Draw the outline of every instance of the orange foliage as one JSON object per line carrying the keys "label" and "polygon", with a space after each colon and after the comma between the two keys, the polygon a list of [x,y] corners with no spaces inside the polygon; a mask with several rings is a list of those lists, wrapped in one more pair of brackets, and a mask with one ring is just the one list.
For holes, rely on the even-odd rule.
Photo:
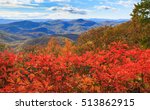
{"label": "orange foliage", "polygon": [[[53,54],[37,54],[39,55],[21,53],[17,54],[6,52],[0,52],[0,92],[60,92],[150,92],[150,49],[142,50],[138,48],[131,48],[127,46],[129,45],[119,43],[115,43],[110,45],[108,50],[103,50],[96,52],[90,51],[80,55],[75,54],[70,52],[64,55],[59,55],[57,56]],[[64,51],[68,51],[72,47],[68,42],[67,47]]]}

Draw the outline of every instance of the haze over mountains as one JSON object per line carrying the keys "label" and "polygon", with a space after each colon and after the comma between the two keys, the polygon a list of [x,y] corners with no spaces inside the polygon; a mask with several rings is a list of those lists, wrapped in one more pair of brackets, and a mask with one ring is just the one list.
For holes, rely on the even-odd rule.
{"label": "haze over mountains", "polygon": [[[129,21],[129,19],[108,19],[100,18],[102,19],[98,18],[93,18],[89,19],[83,19],[86,20],[97,22],[101,22],[108,21],[114,22],[112,21],[117,22],[122,22]],[[6,24],[16,22],[23,21],[27,19],[0,19],[0,24]],[[41,22],[54,21],[54,19],[30,19],[27,21],[37,22]],[[66,21],[70,21],[74,19],[61,19],[59,20]]]}
{"label": "haze over mountains", "polygon": [[[31,45],[32,40],[35,41],[35,39],[40,39],[38,38],[42,39],[42,38],[47,40],[47,37],[53,36],[58,37],[66,37],[70,39],[75,41],[78,37],[78,35],[92,28],[103,26],[112,26],[123,23],[129,21],[126,19],[113,20],[107,19],[76,19],[70,20],[66,19],[54,20],[36,19],[28,20],[18,20],[4,19],[0,19],[0,42],[12,43],[17,42],[27,42],[27,40],[29,40]],[[37,40],[39,41],[41,40]],[[38,42],[37,43],[38,45]]]}

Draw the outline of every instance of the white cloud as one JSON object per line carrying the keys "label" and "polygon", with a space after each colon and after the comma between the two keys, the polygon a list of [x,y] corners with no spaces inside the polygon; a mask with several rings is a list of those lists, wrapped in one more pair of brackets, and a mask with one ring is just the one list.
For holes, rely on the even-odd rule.
{"label": "white cloud", "polygon": [[95,6],[96,9],[103,10],[116,10],[116,8],[109,6],[101,5],[103,6]]}
{"label": "white cloud", "polygon": [[101,5],[109,5],[113,6],[116,5],[120,5],[125,7],[129,7],[134,6],[135,3],[138,3],[136,2],[140,0],[117,0],[113,2],[110,0],[103,0],[99,2]]}
{"label": "white cloud", "polygon": [[[9,8],[35,8],[35,7],[39,5],[37,4],[33,4],[32,2],[33,0],[0,0],[0,7]],[[36,3],[40,3],[43,1],[41,0],[34,0]]]}
{"label": "white cloud", "polygon": [[90,16],[86,15],[80,15],[82,14],[78,15],[80,14],[75,14],[73,15],[69,13],[63,12],[55,12],[57,13],[52,13],[47,15],[46,17],[45,15],[45,19],[74,19],[83,18],[87,18]]}
{"label": "white cloud", "polygon": [[69,13],[63,12],[47,13],[49,12],[42,13],[44,12],[28,12],[12,11],[0,11],[1,18],[8,19],[70,19],[85,18],[90,18],[89,15],[81,15],[75,14],[73,15]]}
{"label": "white cloud", "polygon": [[[72,0],[48,0],[47,1],[52,2],[70,2]],[[33,1],[37,3],[41,3],[45,2],[47,0],[33,0]]]}
{"label": "white cloud", "polygon": [[129,0],[123,1],[125,0],[121,0],[119,1],[115,4],[121,5],[125,7],[133,6],[133,5],[137,2],[133,0]]}
{"label": "white cloud", "polygon": [[0,7],[16,8],[34,8],[34,6],[38,6],[39,3],[42,3],[46,1],[53,2],[69,2],[72,0],[0,0]]}
{"label": "white cloud", "polygon": [[5,18],[18,19],[29,19],[33,18],[33,19],[42,17],[46,17],[48,14],[49,13],[45,13],[31,12],[27,12],[13,11],[0,11],[1,18]]}
{"label": "white cloud", "polygon": [[72,0],[48,0],[51,2],[70,2]]}
{"label": "white cloud", "polygon": [[34,0],[35,3],[43,3],[45,1],[43,0]]}
{"label": "white cloud", "polygon": [[4,4],[0,7],[4,7],[7,8],[5,7],[12,8],[34,8],[39,5],[33,4],[35,5],[23,5],[11,4]]}
{"label": "white cloud", "polygon": [[0,0],[0,4],[19,4],[17,5],[22,4],[29,4],[33,1],[31,0]]}
{"label": "white cloud", "polygon": [[65,12],[73,14],[83,14],[83,15],[87,14],[88,10],[78,8],[71,6],[67,5],[63,7],[56,6],[48,8],[47,10],[57,12]]}

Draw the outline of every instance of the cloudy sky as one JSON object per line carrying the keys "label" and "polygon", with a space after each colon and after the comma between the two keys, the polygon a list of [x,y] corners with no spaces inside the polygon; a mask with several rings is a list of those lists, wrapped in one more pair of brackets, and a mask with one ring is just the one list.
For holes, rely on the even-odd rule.
{"label": "cloudy sky", "polygon": [[131,13],[135,3],[139,2],[141,0],[0,0],[0,18],[19,19],[68,19],[87,18],[99,18],[118,19],[129,19],[130,17],[130,13]]}

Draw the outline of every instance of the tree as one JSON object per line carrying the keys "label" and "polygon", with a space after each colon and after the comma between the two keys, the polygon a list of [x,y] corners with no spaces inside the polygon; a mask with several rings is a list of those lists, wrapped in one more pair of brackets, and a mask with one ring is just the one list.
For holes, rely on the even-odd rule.
{"label": "tree", "polygon": [[[131,13],[132,19],[132,24],[134,31],[133,33],[135,38],[137,38],[138,41],[141,46],[145,48],[150,48],[150,30],[149,32],[150,24],[150,0],[141,0],[141,2],[136,4],[135,3],[135,8],[133,10],[132,15]],[[138,37],[139,35],[139,39]]]}
{"label": "tree", "polygon": [[134,7],[133,11],[131,15],[132,17],[132,21],[135,22],[139,22],[143,24],[145,24],[150,23],[150,0],[141,0],[141,2],[136,4],[135,5],[135,9]]}

